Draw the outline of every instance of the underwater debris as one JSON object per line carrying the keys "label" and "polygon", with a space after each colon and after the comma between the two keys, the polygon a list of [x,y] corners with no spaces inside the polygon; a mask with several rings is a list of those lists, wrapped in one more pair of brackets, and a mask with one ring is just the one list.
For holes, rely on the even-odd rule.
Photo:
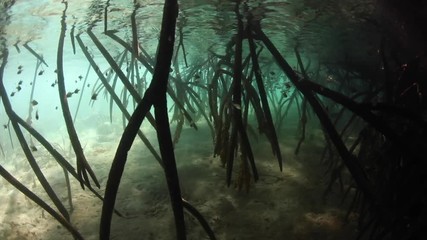
{"label": "underwater debris", "polygon": [[34,152],[38,150],[34,145],[31,145],[30,147],[32,152],[33,151]]}
{"label": "underwater debris", "polygon": [[74,95],[75,94],[79,93],[80,89],[76,88],[74,91]]}
{"label": "underwater debris", "polygon": [[68,98],[72,97],[73,93],[74,92],[67,92],[66,97],[67,98]]}
{"label": "underwater debris", "polygon": [[39,116],[38,111],[37,109],[36,112],[35,116],[36,120],[39,120]]}
{"label": "underwater debris", "polygon": [[32,100],[31,103],[32,106],[34,106],[38,105],[38,102],[36,100]]}
{"label": "underwater debris", "polygon": [[97,100],[97,96],[98,94],[97,93],[93,93],[92,97],[91,95],[91,100]]}
{"label": "underwater debris", "polygon": [[44,71],[45,70],[40,70],[38,74],[39,76],[43,75]]}

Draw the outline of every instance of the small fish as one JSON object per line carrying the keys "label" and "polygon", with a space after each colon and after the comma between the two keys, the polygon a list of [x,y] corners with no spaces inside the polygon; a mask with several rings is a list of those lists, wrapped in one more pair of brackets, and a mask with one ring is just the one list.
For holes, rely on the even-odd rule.
{"label": "small fish", "polygon": [[77,94],[80,90],[76,88],[74,91],[74,94]]}
{"label": "small fish", "polygon": [[275,72],[273,71],[270,72],[271,75],[275,75]]}
{"label": "small fish", "polygon": [[16,88],[18,92],[22,89],[21,86],[18,85]]}
{"label": "small fish", "polygon": [[66,97],[69,98],[74,94],[71,92],[67,92]]}
{"label": "small fish", "polygon": [[286,91],[283,91],[281,92],[284,97],[286,98],[288,96]]}
{"label": "small fish", "polygon": [[24,67],[21,65],[20,65],[18,66],[18,70],[20,70]]}
{"label": "small fish", "polygon": [[55,68],[54,73],[57,73],[57,69],[56,70]]}
{"label": "small fish", "polygon": [[286,82],[285,85],[287,89],[291,88],[291,84],[288,82]]}
{"label": "small fish", "polygon": [[38,110],[37,109],[35,116],[36,120],[39,120]]}
{"label": "small fish", "polygon": [[55,109],[56,111],[58,108],[58,106],[56,106]]}
{"label": "small fish", "polygon": [[21,74],[22,73],[22,69],[19,69],[17,73],[17,74]]}
{"label": "small fish", "polygon": [[241,106],[239,104],[233,103],[233,105],[236,109],[241,110]]}
{"label": "small fish", "polygon": [[21,85],[23,82],[21,79],[18,83],[18,85]]}
{"label": "small fish", "polygon": [[10,95],[12,98],[15,94],[15,92],[12,92]]}
{"label": "small fish", "polygon": [[37,151],[37,148],[33,145],[30,146],[31,150],[32,151],[34,152]]}
{"label": "small fish", "polygon": [[90,87],[90,84],[88,82],[87,87]]}
{"label": "small fish", "polygon": [[39,71],[38,75],[41,76],[39,75],[43,75],[44,71],[45,70],[40,70],[42,71]]}
{"label": "small fish", "polygon": [[53,83],[52,82],[51,87],[53,87],[57,84],[55,83]]}
{"label": "small fish", "polygon": [[35,106],[39,103],[35,100],[32,100],[31,102],[32,106]]}
{"label": "small fish", "polygon": [[81,80],[83,77],[80,75],[77,77]]}
{"label": "small fish", "polygon": [[8,126],[5,124],[3,124],[4,129],[7,129]]}
{"label": "small fish", "polygon": [[97,93],[93,93],[92,97],[91,95],[91,100],[97,100]]}

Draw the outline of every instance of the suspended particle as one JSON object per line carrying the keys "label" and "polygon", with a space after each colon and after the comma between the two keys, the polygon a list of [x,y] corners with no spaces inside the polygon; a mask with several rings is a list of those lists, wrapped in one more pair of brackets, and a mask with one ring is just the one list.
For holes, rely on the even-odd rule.
{"label": "suspended particle", "polygon": [[91,95],[91,100],[97,100],[97,96],[98,94],[97,93],[93,93],[92,97]]}
{"label": "suspended particle", "polygon": [[37,109],[35,116],[36,120],[39,120],[39,116],[38,111]]}
{"label": "suspended particle", "polygon": [[33,145],[30,146],[31,150],[32,151],[34,152],[37,151],[37,148]]}
{"label": "suspended particle", "polygon": [[32,100],[31,103],[32,106],[35,106],[39,103],[35,100]]}
{"label": "suspended particle", "polygon": [[66,97],[69,98],[74,94],[71,92],[67,92]]}
{"label": "suspended particle", "polygon": [[43,75],[44,71],[45,70],[40,70],[38,74],[39,76]]}

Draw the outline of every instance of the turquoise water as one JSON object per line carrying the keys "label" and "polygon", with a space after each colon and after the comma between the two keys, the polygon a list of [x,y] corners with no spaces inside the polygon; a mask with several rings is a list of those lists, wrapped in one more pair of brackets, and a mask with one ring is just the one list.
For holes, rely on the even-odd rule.
{"label": "turquoise water", "polygon": [[[235,1],[210,0],[192,1],[179,1],[179,9],[171,68],[162,70],[169,72],[168,112],[183,197],[201,212],[219,239],[351,239],[358,235],[357,224],[358,210],[346,211],[355,193],[352,175],[340,163],[338,154],[324,146],[331,146],[312,106],[307,104],[291,78],[281,68],[259,37],[254,37],[265,95],[255,81],[248,39],[242,40],[242,104],[231,99],[233,86],[234,42],[238,28]],[[29,1],[0,1],[0,51],[5,65],[2,81],[4,88],[0,118],[2,129],[0,133],[0,165],[49,205],[57,210],[30,167],[6,110],[8,100],[12,109],[28,126],[34,129],[76,169],[76,158],[64,118],[60,98],[66,100],[81,147],[100,184],[99,194],[103,197],[110,168],[125,126],[151,82],[157,55],[164,1],[153,0],[139,1],[68,1],[67,6],[59,1],[45,0]],[[409,23],[404,30],[396,18],[398,12],[382,1],[293,1],[242,1],[237,9],[246,28],[248,15],[257,22],[300,80],[309,80],[361,102],[358,94],[377,91],[373,102],[381,102],[386,96],[382,91],[385,65],[381,62],[382,40],[387,39],[387,49],[399,46],[398,57],[410,56],[421,41],[410,34],[416,30]],[[112,217],[111,239],[175,239],[175,227],[164,174],[153,153],[158,155],[160,151],[154,126],[145,119],[140,130],[154,148],[150,149],[137,137],[130,151],[115,206],[125,217]],[[98,239],[102,202],[89,191],[81,189],[78,181],[71,176],[72,205],[70,201],[63,171],[50,152],[20,124],[24,139],[45,176],[71,217],[70,222],[85,239]],[[2,179],[0,191],[0,239],[73,239],[72,235],[44,210]],[[247,159],[248,152],[240,132],[229,188],[226,182],[226,165],[223,153],[232,143],[218,144],[221,129],[236,111],[240,113],[259,172],[259,179],[256,184]],[[340,133],[345,145],[356,152],[360,147],[352,147],[366,123],[332,100],[315,95],[325,113]],[[66,25],[63,52],[64,94],[59,93],[58,74],[58,46],[63,15]],[[188,239],[209,239],[195,218],[185,214]],[[333,168],[339,169],[341,183],[336,181],[327,189]],[[268,123],[266,107],[262,101],[262,95],[267,99],[272,118]],[[349,197],[342,201],[345,189],[350,189]],[[212,101],[211,90],[215,83],[217,88]],[[275,137],[280,151],[272,149]],[[278,163],[279,155],[283,161],[283,172]],[[277,137],[267,134],[273,129]],[[299,53],[302,65],[298,63]]]}

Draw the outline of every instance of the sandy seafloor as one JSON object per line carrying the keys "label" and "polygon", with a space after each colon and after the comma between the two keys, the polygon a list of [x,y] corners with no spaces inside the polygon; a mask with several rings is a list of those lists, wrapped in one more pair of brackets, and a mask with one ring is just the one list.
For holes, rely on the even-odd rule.
{"label": "sandy seafloor", "polygon": [[[212,139],[207,126],[199,125],[198,131],[185,127],[175,150],[178,165],[183,197],[199,210],[208,221],[219,239],[229,240],[274,239],[300,240],[307,239],[352,239],[357,233],[355,219],[346,224],[343,219],[347,208],[341,204],[341,198],[336,189],[324,198],[323,194],[328,178],[324,175],[326,167],[319,163],[324,141],[320,130],[309,129],[307,137],[298,156],[293,153],[298,140],[294,126],[280,131],[282,152],[284,157],[284,171],[280,172],[277,161],[274,157],[267,141],[262,137],[252,142],[260,177],[259,181],[252,185],[249,192],[238,191],[232,186],[228,188],[225,182],[225,169],[221,167],[220,160],[212,155],[213,150]],[[128,218],[113,217],[111,239],[175,239],[175,232],[170,203],[162,169],[138,138],[129,153],[128,160],[115,207]],[[66,230],[49,215],[2,179],[0,193],[0,239],[8,240],[17,239],[39,239],[48,240],[73,238]],[[107,122],[80,133],[80,137],[83,144],[85,153],[101,184],[101,195],[105,186],[111,162],[121,135],[121,124],[114,125]],[[98,239],[99,223],[102,204],[89,190],[83,191],[76,180],[72,178],[74,210],[71,215],[72,222],[86,239]],[[46,151],[40,148],[35,154],[45,174],[65,205],[69,209],[63,172],[56,162],[48,156]],[[10,158],[22,160],[16,165],[9,163],[3,165],[31,189],[38,193],[42,192],[40,185],[32,176],[31,170],[23,160],[23,154],[16,151]],[[186,213],[186,226],[188,230],[188,239],[208,239],[202,228],[194,218]],[[55,145],[66,156],[71,159],[67,143],[62,143],[59,136]],[[156,146],[153,130],[146,130],[145,132]],[[46,199],[45,195],[39,195]]]}

